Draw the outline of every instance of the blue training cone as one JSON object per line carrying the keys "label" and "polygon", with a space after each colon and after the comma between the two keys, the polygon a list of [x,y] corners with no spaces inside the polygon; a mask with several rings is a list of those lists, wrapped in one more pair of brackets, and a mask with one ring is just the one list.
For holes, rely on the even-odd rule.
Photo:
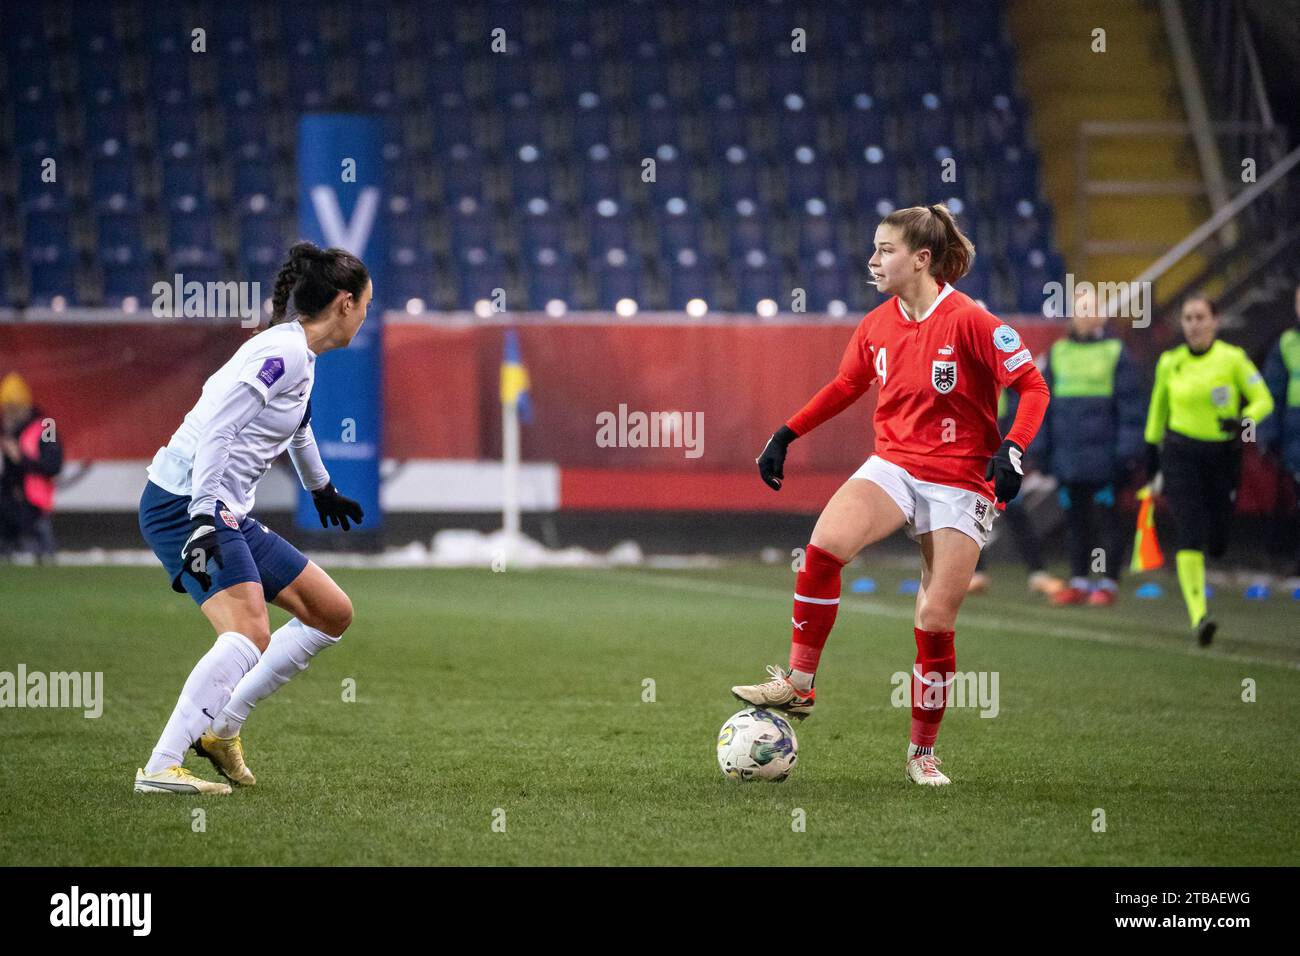
{"label": "blue training cone", "polygon": [[1139,586],[1136,591],[1136,597],[1143,599],[1157,599],[1163,597],[1163,589],[1157,582],[1148,582]]}
{"label": "blue training cone", "polygon": [[899,583],[898,592],[901,594],[909,594],[913,595],[918,593],[920,585],[919,579],[905,579]]}
{"label": "blue training cone", "polygon": [[874,594],[876,591],[876,583],[873,578],[865,577],[858,577],[852,581],[850,588],[853,593]]}
{"label": "blue training cone", "polygon": [[1270,596],[1270,588],[1265,584],[1255,584],[1246,588],[1244,596],[1247,600],[1267,600]]}

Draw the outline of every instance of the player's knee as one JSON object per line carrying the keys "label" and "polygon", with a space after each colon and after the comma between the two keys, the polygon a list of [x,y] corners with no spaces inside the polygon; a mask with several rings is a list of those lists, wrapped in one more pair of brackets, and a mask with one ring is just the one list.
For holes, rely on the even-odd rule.
{"label": "player's knee", "polygon": [[269,626],[266,622],[247,622],[237,627],[238,632],[248,638],[263,653],[269,645],[271,636]]}
{"label": "player's knee", "polygon": [[954,629],[959,604],[940,600],[927,598],[923,603],[916,616],[916,626],[923,630],[930,631],[948,631]]}
{"label": "player's knee", "polygon": [[842,562],[847,563],[856,553],[854,549],[845,538],[815,530],[810,539],[811,545],[836,557]]}
{"label": "player's knee", "polygon": [[353,604],[345,592],[339,590],[333,598],[318,616],[317,621],[313,626],[334,637],[341,637],[353,621]]}

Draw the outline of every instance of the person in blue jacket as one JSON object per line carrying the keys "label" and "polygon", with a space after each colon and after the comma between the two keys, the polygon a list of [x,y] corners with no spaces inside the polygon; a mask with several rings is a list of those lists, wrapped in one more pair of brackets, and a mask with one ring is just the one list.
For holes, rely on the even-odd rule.
{"label": "person in blue jacket", "polygon": [[[1265,450],[1276,457],[1292,482],[1298,504],[1300,501],[1300,284],[1295,291],[1296,324],[1284,332],[1268,355],[1263,372],[1265,382],[1273,398],[1276,413],[1263,419],[1258,428],[1258,439]],[[1298,543],[1293,576],[1300,577],[1300,543]]]}
{"label": "person in blue jacket", "polygon": [[[1091,286],[1083,286],[1075,300],[1069,333],[1051,346],[1043,372],[1054,398],[1032,449],[1059,485],[1059,500],[1066,517],[1070,573],[1069,585],[1050,597],[1053,604],[1113,605],[1129,535],[1118,507],[1118,494],[1129,484],[1145,459],[1144,430],[1147,406],[1139,370],[1121,341],[1106,331],[1106,317]],[[1099,576],[1095,585],[1089,580],[1092,574]]]}

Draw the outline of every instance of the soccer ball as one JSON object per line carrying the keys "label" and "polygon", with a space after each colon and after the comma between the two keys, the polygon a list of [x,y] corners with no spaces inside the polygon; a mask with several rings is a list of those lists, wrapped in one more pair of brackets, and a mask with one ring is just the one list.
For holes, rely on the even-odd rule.
{"label": "soccer ball", "polygon": [[770,782],[782,782],[788,777],[797,760],[797,740],[791,724],[778,713],[751,706],[735,714],[726,721],[717,737],[717,759],[724,776],[741,781],[760,780]]}

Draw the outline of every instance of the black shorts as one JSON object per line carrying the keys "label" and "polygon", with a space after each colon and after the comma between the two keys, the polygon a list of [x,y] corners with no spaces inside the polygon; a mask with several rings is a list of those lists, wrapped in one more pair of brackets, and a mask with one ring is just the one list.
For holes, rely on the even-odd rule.
{"label": "black shorts", "polygon": [[1175,520],[1175,549],[1205,551],[1210,557],[1220,557],[1226,550],[1234,513],[1241,468],[1241,445],[1239,441],[1210,442],[1195,440],[1174,432],[1168,432],[1161,454],[1161,469],[1164,481],[1164,492]]}

